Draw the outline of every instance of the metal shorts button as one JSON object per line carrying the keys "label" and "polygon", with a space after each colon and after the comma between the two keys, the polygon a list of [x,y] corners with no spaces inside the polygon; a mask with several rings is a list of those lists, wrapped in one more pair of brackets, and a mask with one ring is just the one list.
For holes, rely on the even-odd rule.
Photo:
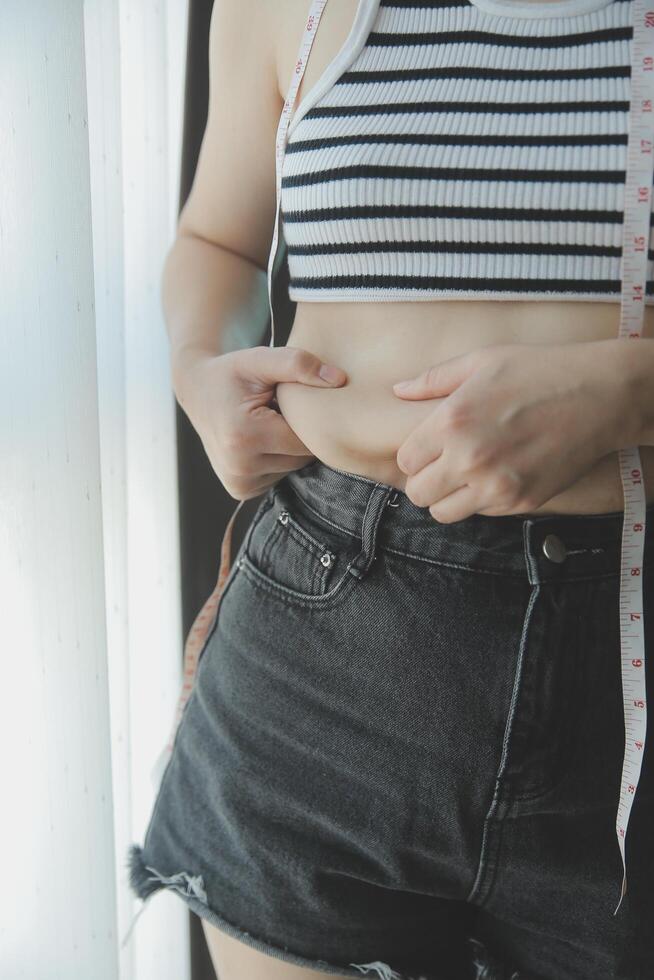
{"label": "metal shorts button", "polygon": [[567,558],[567,550],[565,545],[561,539],[555,534],[548,534],[544,539],[542,549],[547,558],[554,562],[561,563]]}

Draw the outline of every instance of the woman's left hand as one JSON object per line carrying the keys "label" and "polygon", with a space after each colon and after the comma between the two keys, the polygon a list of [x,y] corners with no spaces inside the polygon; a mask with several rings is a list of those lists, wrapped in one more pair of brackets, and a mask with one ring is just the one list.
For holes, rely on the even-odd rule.
{"label": "woman's left hand", "polygon": [[394,394],[408,400],[438,398],[439,403],[402,443],[396,457],[399,468],[408,475],[405,491],[414,504],[427,508],[439,523],[455,522],[475,513],[498,516],[532,511],[575,482],[603,456],[623,445],[627,415],[625,388],[612,356],[615,340],[555,344],[508,344],[484,346],[434,365],[410,381],[404,391],[393,385]]}

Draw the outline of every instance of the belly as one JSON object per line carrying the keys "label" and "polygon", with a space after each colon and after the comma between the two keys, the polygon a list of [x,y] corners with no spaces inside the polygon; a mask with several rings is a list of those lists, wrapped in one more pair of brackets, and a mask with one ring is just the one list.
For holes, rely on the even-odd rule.
{"label": "belly", "polygon": [[[281,414],[312,454],[326,464],[374,479],[404,490],[407,477],[396,464],[396,453],[407,436],[433,409],[438,400],[402,401],[392,391],[393,382],[417,375],[428,366],[484,345],[507,343],[561,343],[590,341],[617,337],[620,313],[619,303],[463,301],[395,303],[299,303],[287,345],[303,348],[346,370],[349,379],[342,388],[329,389],[289,382],[278,383],[276,395]],[[541,505],[534,513],[601,513],[625,508],[617,452],[603,457],[577,481]],[[640,446],[648,502],[654,501],[654,447]],[[654,307],[646,308],[643,337],[654,338]]]}

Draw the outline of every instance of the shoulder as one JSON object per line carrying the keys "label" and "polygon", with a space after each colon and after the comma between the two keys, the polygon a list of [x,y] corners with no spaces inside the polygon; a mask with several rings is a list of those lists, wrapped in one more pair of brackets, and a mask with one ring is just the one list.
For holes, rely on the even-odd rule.
{"label": "shoulder", "polygon": [[[268,5],[274,12],[274,22],[271,26],[271,39],[274,46],[274,55],[277,66],[278,83],[280,96],[285,99],[291,80],[311,5],[311,0],[275,0]],[[300,90],[299,97],[311,87],[340,50],[350,31],[360,0],[327,0],[313,45]]]}

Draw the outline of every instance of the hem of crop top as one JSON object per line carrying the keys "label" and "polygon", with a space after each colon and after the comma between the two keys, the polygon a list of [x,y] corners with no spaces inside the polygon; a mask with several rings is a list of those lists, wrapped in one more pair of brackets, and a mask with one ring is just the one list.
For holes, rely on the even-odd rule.
{"label": "hem of crop top", "polygon": [[[361,289],[353,290],[310,290],[288,288],[288,297],[293,302],[379,302],[426,301],[438,299],[467,300],[544,301],[561,302],[572,301],[605,302],[620,304],[622,295],[590,292],[553,293],[544,291],[515,292],[484,290],[480,291],[460,290],[395,290],[391,289],[382,291]],[[654,305],[654,296],[646,296],[645,305]]]}
{"label": "hem of crop top", "polygon": [[365,44],[371,29],[380,4],[380,0],[358,0],[358,4],[350,31],[338,52],[309,90],[303,97],[291,119],[287,131],[287,140],[299,121],[351,64]]}
{"label": "hem of crop top", "polygon": [[517,0],[469,0],[472,4],[484,12],[509,18],[513,17],[535,19],[540,19],[575,16],[593,12],[611,5],[614,0],[528,0],[522,3]]}

